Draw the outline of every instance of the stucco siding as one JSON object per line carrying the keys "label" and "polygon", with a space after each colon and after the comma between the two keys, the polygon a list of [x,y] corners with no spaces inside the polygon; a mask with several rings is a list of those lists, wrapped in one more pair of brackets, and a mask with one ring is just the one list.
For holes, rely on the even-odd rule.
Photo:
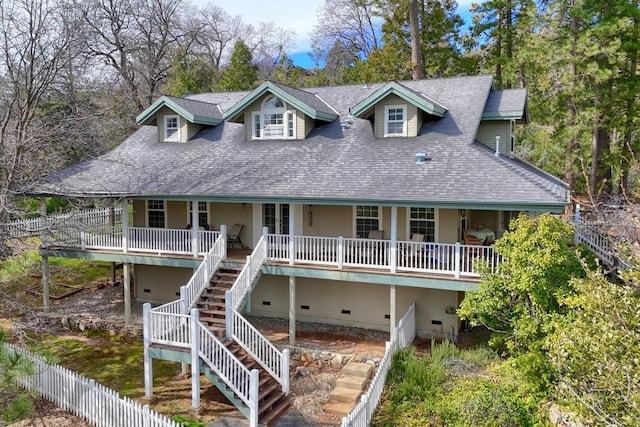
{"label": "stucco siding", "polygon": [[460,240],[459,223],[459,218],[458,211],[453,209],[440,209],[438,214],[439,218],[438,231],[438,239],[440,243],[454,243]]}
{"label": "stucco siding", "polygon": [[[381,330],[389,330],[389,320],[384,317],[389,314],[389,287],[381,285],[302,278],[296,278],[296,318],[300,321],[311,321]],[[252,314],[280,317],[288,317],[288,277],[263,276],[252,294]],[[265,305],[264,301],[269,301],[271,305]]]}
{"label": "stucco siding", "polygon": [[253,243],[251,237],[253,232],[252,209],[251,204],[235,203],[212,203],[210,206],[210,230],[219,230],[221,225],[226,224],[228,231],[234,223],[243,224],[244,226],[240,234],[240,238],[244,245],[249,246]]}
{"label": "stucco siding", "polygon": [[134,279],[135,295],[137,300],[146,302],[161,303],[172,301],[179,298],[180,287],[187,284],[193,274],[193,270],[186,268],[140,265],[136,265],[134,269],[135,273]]}
{"label": "stucco siding", "polygon": [[[296,278],[296,291],[295,312],[297,321],[310,321],[380,330],[389,331],[391,321],[389,317],[391,313],[390,300],[390,286],[365,283],[349,282],[304,278]],[[416,301],[416,323],[418,332],[421,336],[430,337],[452,338],[451,333],[457,334],[459,321],[455,314],[446,313],[447,307],[450,311],[458,308],[459,292],[409,287],[396,287],[396,323],[412,303]],[[287,318],[289,309],[288,284],[288,276],[262,276],[252,295],[252,314],[264,316]]]}
{"label": "stucco siding", "polygon": [[435,337],[452,339],[451,332],[457,335],[459,322],[457,315],[446,313],[447,308],[455,310],[458,306],[458,292],[441,290],[406,287],[397,287],[396,296],[396,300],[397,306],[396,311],[398,319],[404,314],[411,303],[416,302],[416,329],[419,336],[428,337]]}
{"label": "stucco siding", "polygon": [[[338,206],[316,205],[304,205],[303,214],[303,233],[306,235],[319,236],[336,237],[340,236],[347,237],[352,237],[353,208],[350,206]],[[311,225],[309,225],[309,212],[312,211],[311,220]]]}

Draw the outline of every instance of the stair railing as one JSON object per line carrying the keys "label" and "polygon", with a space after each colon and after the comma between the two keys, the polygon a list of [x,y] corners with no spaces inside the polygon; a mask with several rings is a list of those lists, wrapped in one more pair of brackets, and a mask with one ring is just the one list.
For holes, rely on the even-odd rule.
{"label": "stair railing", "polygon": [[226,330],[227,338],[235,341],[272,376],[281,384],[283,392],[289,394],[289,351],[286,349],[281,352],[245,318],[238,311],[258,274],[260,273],[261,267],[267,258],[268,249],[267,237],[263,235],[258,242],[251,255],[247,256],[246,263],[230,290],[225,293],[226,316]]}
{"label": "stair railing", "polygon": [[259,372],[257,369],[250,370],[243,365],[224,344],[209,331],[198,319],[197,309],[192,311],[193,320],[200,335],[196,338],[199,342],[199,350],[198,354],[200,358],[247,406],[250,412],[249,418],[250,426],[257,426],[258,420]]}
{"label": "stair railing", "polygon": [[193,308],[204,290],[209,285],[209,281],[212,275],[226,258],[226,228],[223,224],[220,235],[199,266],[187,284],[180,288],[180,299],[183,304],[183,314],[188,314],[190,309]]}

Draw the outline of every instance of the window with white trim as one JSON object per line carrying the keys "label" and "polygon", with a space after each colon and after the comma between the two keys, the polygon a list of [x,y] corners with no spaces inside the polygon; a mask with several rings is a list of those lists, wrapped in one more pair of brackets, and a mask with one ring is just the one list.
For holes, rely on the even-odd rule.
{"label": "window with white trim", "polygon": [[367,238],[370,230],[379,230],[381,222],[381,210],[379,206],[371,205],[357,205],[355,209],[355,222],[356,238]]}
{"label": "window with white trim", "polygon": [[436,218],[436,212],[434,208],[415,207],[411,207],[409,213],[409,230],[410,238],[415,233],[423,234],[425,236],[424,240],[430,242],[435,242]]}
{"label": "window with white trim", "polygon": [[180,124],[180,117],[177,115],[164,115],[164,128],[165,136],[164,141],[180,141],[180,130],[179,132]]}
{"label": "window with white trim", "polygon": [[385,106],[384,129],[384,137],[403,136],[407,136],[407,105],[389,105]]}
{"label": "window with white trim", "polygon": [[[203,228],[208,230],[209,228],[208,220],[209,216],[208,211],[208,203],[203,201],[198,201],[198,222],[199,226]],[[193,202],[189,201],[188,204],[188,222],[190,226],[191,224],[192,214]]]}
{"label": "window with white trim", "polygon": [[252,139],[295,139],[296,135],[296,129],[295,125],[296,119],[295,112],[287,110],[285,105],[281,99],[275,96],[270,96],[263,102],[261,110],[252,112]]}
{"label": "window with white trim", "polygon": [[147,226],[151,228],[165,228],[165,204],[164,200],[147,200]]}

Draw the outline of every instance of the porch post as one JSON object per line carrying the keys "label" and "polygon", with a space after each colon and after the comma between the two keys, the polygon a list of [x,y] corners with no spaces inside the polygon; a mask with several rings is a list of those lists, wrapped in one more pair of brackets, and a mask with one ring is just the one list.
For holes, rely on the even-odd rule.
{"label": "porch post", "polygon": [[123,254],[128,252],[129,228],[128,202],[126,198],[122,202],[122,242]]}
{"label": "porch post", "polygon": [[[225,224],[221,224],[220,227],[220,234],[225,238],[222,250],[223,251],[222,258],[224,260],[226,260],[227,256],[227,227]],[[208,273],[213,274],[213,271]]]}
{"label": "porch post", "polygon": [[295,280],[295,276],[289,276],[289,345],[295,345],[296,333],[296,300],[295,293],[296,289]]}
{"label": "porch post", "polygon": [[192,409],[198,411],[200,404],[200,360],[199,351],[200,347],[199,320],[199,313],[197,307],[191,310],[191,366],[192,388]]}
{"label": "porch post", "polygon": [[[109,231],[108,235],[113,236],[115,223],[115,213],[114,208],[113,199],[109,199],[109,207],[108,205],[109,213],[108,219]],[[110,267],[111,284],[114,285],[116,281],[116,272],[117,266],[116,262],[111,262]],[[111,244],[111,241],[108,243]]]}
{"label": "porch post", "polygon": [[454,276],[456,278],[460,278],[461,264],[462,259],[461,254],[461,246],[460,242],[456,242],[455,244],[454,261]]}
{"label": "porch post", "polygon": [[396,321],[396,285],[391,285],[390,288],[390,340],[392,340],[395,333]]}
{"label": "porch post", "polygon": [[391,206],[391,237],[390,246],[390,272],[395,273],[397,269],[397,226],[398,206]]}
{"label": "porch post", "polygon": [[300,205],[291,204],[289,208],[289,264],[292,265],[295,263],[295,257],[296,253],[295,248],[296,223],[296,216],[297,210],[296,208]]}
{"label": "porch post", "polygon": [[151,306],[148,302],[143,305],[143,328],[144,368],[145,398],[148,399],[152,398],[153,394],[152,390],[153,386],[153,376],[152,359],[149,354],[149,347],[151,343],[151,312],[150,314]]}
{"label": "porch post", "polygon": [[123,263],[123,281],[124,303],[124,314],[125,324],[131,324],[131,292],[130,267],[130,263]]}
{"label": "porch post", "polygon": [[199,228],[199,205],[198,201],[191,201],[192,210],[191,221],[191,237],[192,253],[194,258],[198,258],[199,250],[198,234]]}
{"label": "porch post", "polygon": [[[44,310],[48,310],[50,306],[49,290],[50,286],[50,274],[48,262],[48,256],[43,250],[42,261],[42,283],[43,305]],[[47,222],[46,199],[45,197],[40,197],[40,212],[41,238],[42,246],[46,251],[47,243]]]}
{"label": "porch post", "polygon": [[581,230],[580,231],[581,215],[581,208],[580,204],[576,204],[575,206],[574,217],[574,241],[576,245],[580,243],[579,234]]}

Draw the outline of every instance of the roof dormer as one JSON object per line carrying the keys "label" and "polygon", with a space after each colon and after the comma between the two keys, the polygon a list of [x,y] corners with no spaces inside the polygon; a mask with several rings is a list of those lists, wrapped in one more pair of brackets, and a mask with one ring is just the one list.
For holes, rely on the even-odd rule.
{"label": "roof dormer", "polygon": [[337,112],[315,94],[271,82],[266,82],[245,96],[224,114],[224,120],[232,122],[245,123],[246,140],[267,139],[304,139],[313,128],[316,122],[330,122],[335,120],[338,116]]}
{"label": "roof dormer", "polygon": [[215,126],[222,123],[222,114],[217,105],[206,102],[174,97],[166,96],[162,96],[136,118],[138,125],[157,125],[158,142],[186,142],[204,127]]}
{"label": "roof dormer", "polygon": [[361,101],[351,109],[351,113],[356,117],[370,120],[373,124],[375,137],[413,137],[417,135],[424,121],[435,118],[441,118],[445,116],[447,108],[431,98],[394,81],[386,84]]}

